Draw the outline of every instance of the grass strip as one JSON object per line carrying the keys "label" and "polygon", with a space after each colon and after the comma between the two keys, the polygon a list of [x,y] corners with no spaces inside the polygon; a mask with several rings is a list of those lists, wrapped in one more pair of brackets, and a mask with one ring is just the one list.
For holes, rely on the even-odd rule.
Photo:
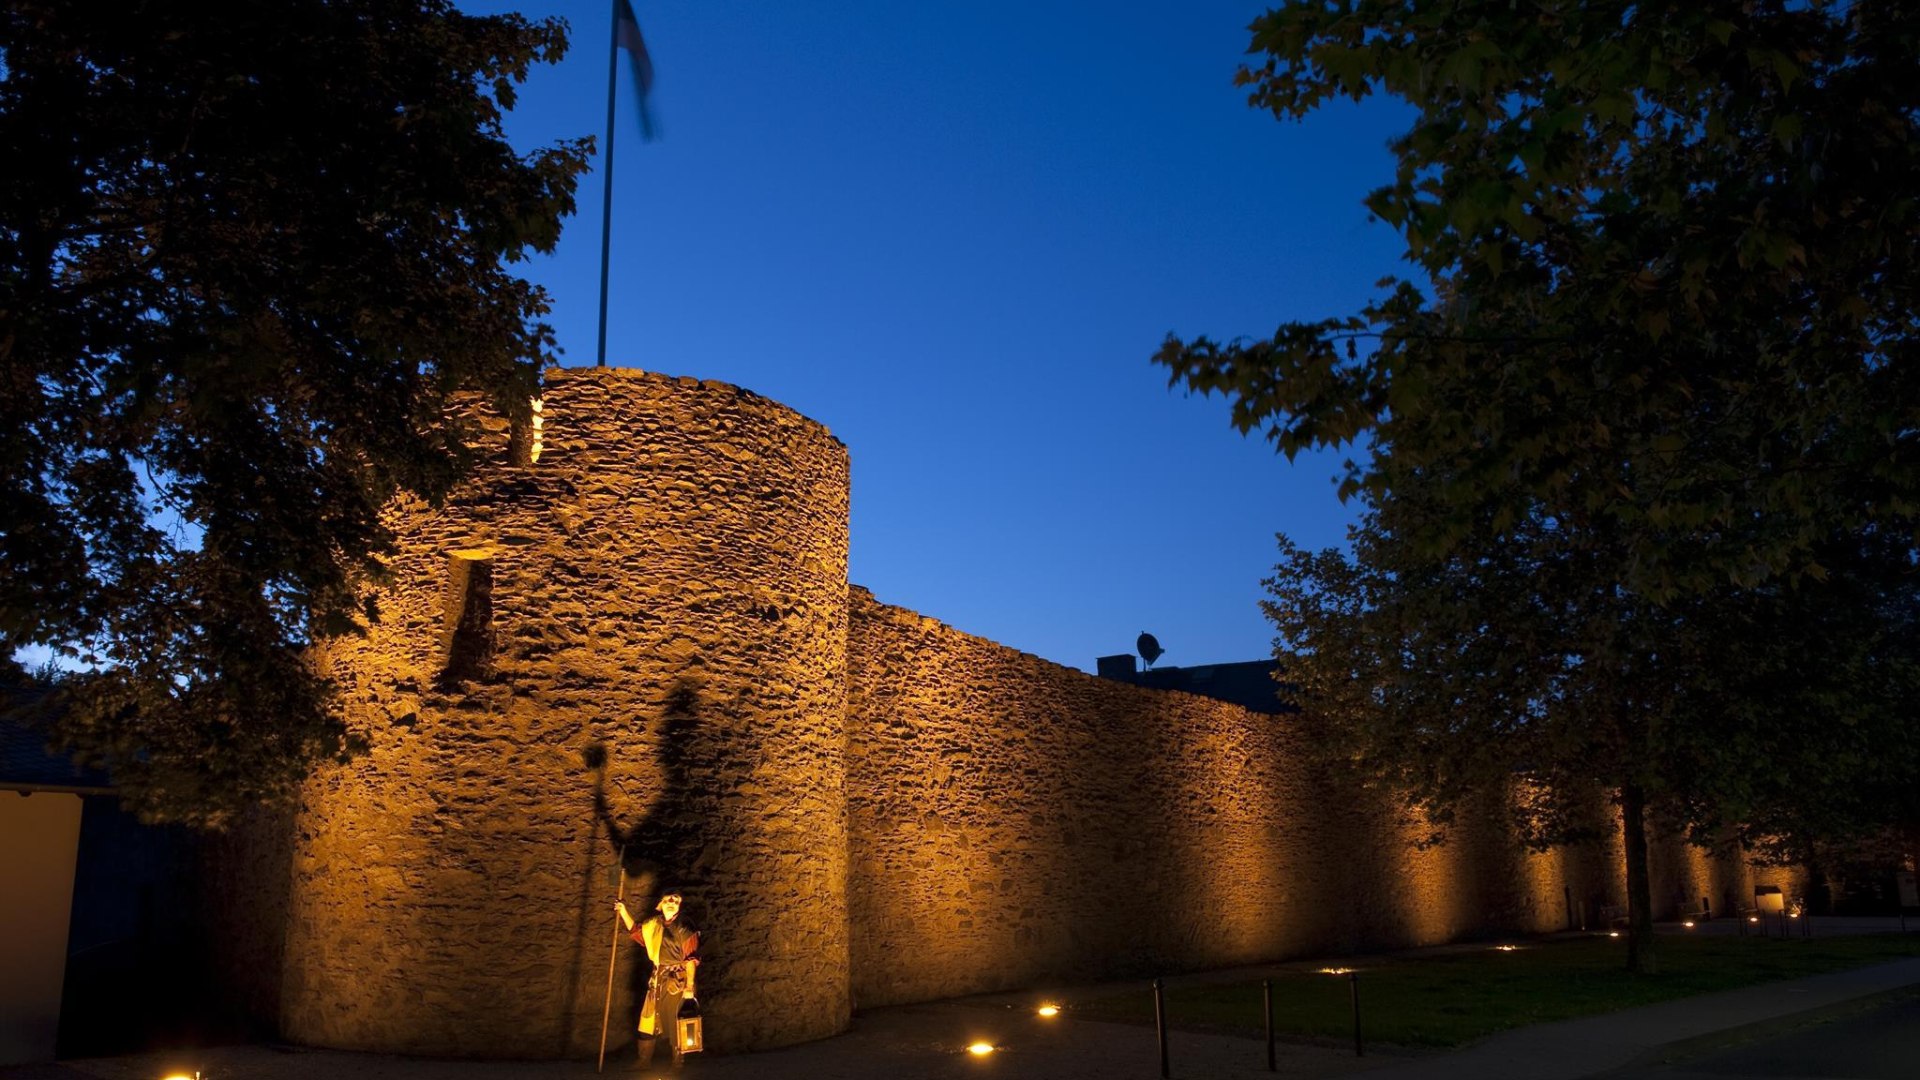
{"label": "grass strip", "polygon": [[[1624,971],[1625,941],[1602,936],[1535,942],[1507,952],[1493,949],[1357,961],[1365,1039],[1414,1047],[1453,1047],[1511,1028],[1590,1015],[1758,984],[1920,956],[1920,939],[1903,934],[1791,939],[1661,936],[1657,943],[1660,974],[1643,976]],[[1349,979],[1310,972],[1283,972],[1272,975],[1276,1031],[1291,1038],[1351,1039]],[[1237,982],[1170,986],[1167,991],[1168,1020],[1174,1027],[1262,1037],[1260,979]],[[1144,989],[1071,1003],[1077,1018],[1142,1023],[1153,1022],[1152,996]]]}

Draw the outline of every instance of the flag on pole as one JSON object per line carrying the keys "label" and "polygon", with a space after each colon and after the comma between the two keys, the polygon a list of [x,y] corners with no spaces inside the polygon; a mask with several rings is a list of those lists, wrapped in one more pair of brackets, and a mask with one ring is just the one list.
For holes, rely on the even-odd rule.
{"label": "flag on pole", "polygon": [[648,100],[653,80],[653,68],[630,0],[613,0],[613,38],[609,50],[606,141],[603,162],[603,205],[597,359],[599,366],[605,366],[608,294],[608,278],[613,200],[613,170],[618,52],[623,49],[629,53],[632,63],[642,140],[647,141],[655,138],[655,126],[650,113]]}
{"label": "flag on pole", "polygon": [[652,64],[634,12],[630,0],[615,0],[616,11],[615,28],[615,43],[618,48],[626,50],[631,58],[638,105],[640,125],[643,140],[651,140],[656,136],[648,102],[654,75]]}

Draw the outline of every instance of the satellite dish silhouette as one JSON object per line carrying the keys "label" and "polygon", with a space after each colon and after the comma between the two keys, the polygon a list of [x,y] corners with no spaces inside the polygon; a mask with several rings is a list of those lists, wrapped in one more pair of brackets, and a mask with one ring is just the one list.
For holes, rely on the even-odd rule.
{"label": "satellite dish silhouette", "polygon": [[1155,661],[1165,652],[1152,634],[1143,631],[1139,636],[1136,642],[1137,652],[1145,662],[1148,669],[1151,669]]}

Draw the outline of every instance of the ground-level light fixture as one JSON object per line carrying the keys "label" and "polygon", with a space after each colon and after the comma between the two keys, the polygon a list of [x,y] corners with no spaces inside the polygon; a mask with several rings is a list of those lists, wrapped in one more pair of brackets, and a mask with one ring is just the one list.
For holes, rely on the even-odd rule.
{"label": "ground-level light fixture", "polygon": [[978,1057],[983,1057],[992,1053],[997,1049],[993,1044],[982,1041],[971,1043],[967,1048],[967,1052],[972,1055]]}
{"label": "ground-level light fixture", "polygon": [[1050,1018],[1058,1015],[1061,1010],[1057,1004],[1047,1003],[1040,1006],[1037,1011],[1038,1016]]}
{"label": "ground-level light fixture", "polygon": [[1511,944],[1501,944],[1493,947],[1495,951],[1510,952],[1518,950],[1518,946]]}
{"label": "ground-level light fixture", "polygon": [[1319,969],[1319,973],[1333,975],[1343,975],[1352,973],[1353,969],[1346,967],[1326,967]]}
{"label": "ground-level light fixture", "polygon": [[1695,921],[1691,920],[1685,920],[1682,924],[1685,929],[1694,929],[1696,925]]}
{"label": "ground-level light fixture", "polygon": [[1620,932],[1616,931],[1610,931],[1608,935],[1611,938],[1617,938],[1621,937]]}

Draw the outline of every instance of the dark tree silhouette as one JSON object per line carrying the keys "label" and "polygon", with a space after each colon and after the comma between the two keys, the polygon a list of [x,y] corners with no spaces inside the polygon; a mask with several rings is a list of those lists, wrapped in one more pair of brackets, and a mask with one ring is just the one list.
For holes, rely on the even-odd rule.
{"label": "dark tree silhouette", "polygon": [[0,13],[0,161],[0,428],[0,654],[46,645],[94,677],[66,682],[65,736],[84,759],[110,765],[125,797],[145,815],[206,824],[291,789],[314,759],[346,749],[322,679],[302,661],[304,647],[375,617],[367,593],[391,540],[377,513],[397,491],[439,498],[466,465],[460,428],[445,417],[451,392],[479,388],[509,415],[523,415],[553,346],[543,293],[509,273],[506,264],[554,245],[591,145],[582,139],[522,156],[507,143],[500,122],[530,64],[557,60],[566,45],[561,22],[463,14],[444,0],[294,0],[263,6],[187,2],[78,4],[21,0]]}
{"label": "dark tree silhouette", "polygon": [[[1920,4],[1847,0],[1682,0],[1411,5],[1393,0],[1282,4],[1252,24],[1254,62],[1239,74],[1256,106],[1296,119],[1337,98],[1396,97],[1413,111],[1392,181],[1366,197],[1367,210],[1402,232],[1414,274],[1355,315],[1283,325],[1265,341],[1168,340],[1157,358],[1191,389],[1228,394],[1240,430],[1261,430],[1280,451],[1357,444],[1341,493],[1367,507],[1349,559],[1286,548],[1274,594],[1291,677],[1320,689],[1306,706],[1337,717],[1426,803],[1444,802],[1523,768],[1600,783],[1617,793],[1633,911],[1629,966],[1653,968],[1645,829],[1661,804],[1700,813],[1713,801],[1754,808],[1761,787],[1829,822],[1864,777],[1845,767],[1863,741],[1826,737],[1873,730],[1885,747],[1911,747],[1898,711],[1906,617],[1890,615],[1885,596],[1912,596],[1920,504],[1920,326],[1912,317],[1920,265]],[[1853,681],[1821,677],[1818,738],[1769,722],[1779,698],[1760,691],[1790,669],[1741,675],[1743,660],[1791,653],[1794,609],[1827,611],[1843,627]]]}

